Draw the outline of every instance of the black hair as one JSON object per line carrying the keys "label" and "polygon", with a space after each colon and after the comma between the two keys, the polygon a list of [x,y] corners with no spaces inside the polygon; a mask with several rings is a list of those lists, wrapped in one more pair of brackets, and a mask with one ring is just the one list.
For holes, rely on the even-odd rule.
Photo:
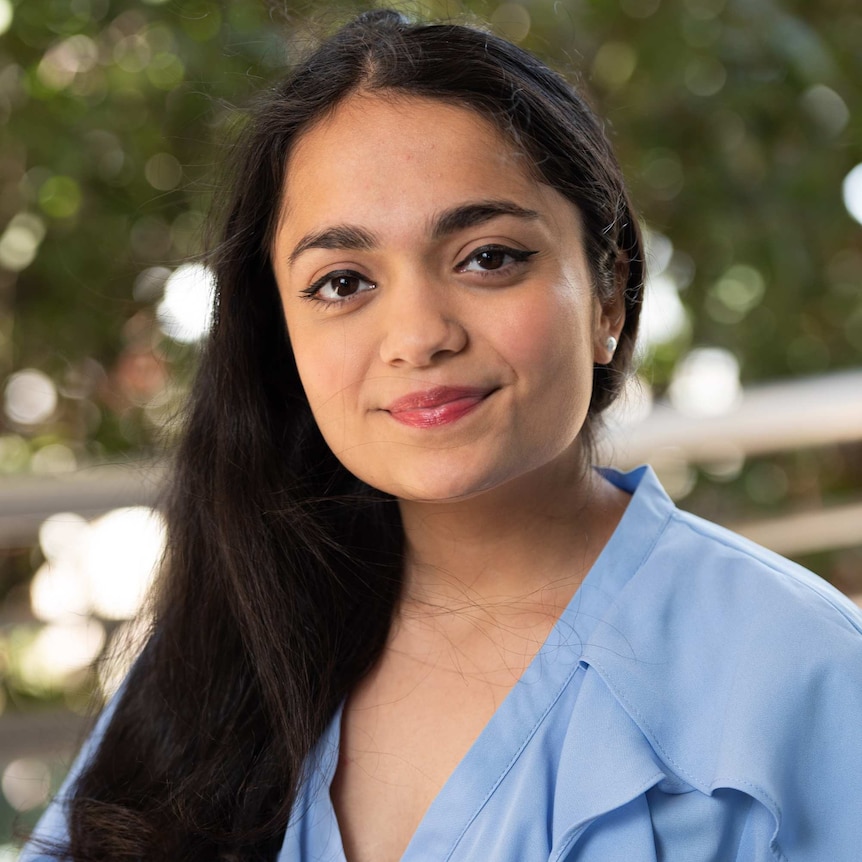
{"label": "black hair", "polygon": [[352,93],[383,92],[442,100],[481,113],[525,154],[537,177],[574,203],[582,217],[586,255],[601,302],[624,298],[625,320],[613,361],[596,367],[586,435],[616,396],[631,361],[643,286],[641,238],[617,162],[599,121],[569,84],[531,54],[487,32],[454,24],[415,24],[390,11],[363,14],[326,40],[257,104],[241,134],[218,239],[209,257],[218,285],[214,326],[202,354],[168,503],[169,550],[155,598],[154,631],[128,679],[98,749],[75,785],[69,805],[70,844],[60,852],[78,862],[97,860],[265,860],[276,856],[302,780],[307,755],[345,696],[374,663],[385,644],[400,586],[403,535],[396,502],[353,477],[329,451],[314,422],[296,370],[269,256],[284,187],[286,161],[299,137]]}

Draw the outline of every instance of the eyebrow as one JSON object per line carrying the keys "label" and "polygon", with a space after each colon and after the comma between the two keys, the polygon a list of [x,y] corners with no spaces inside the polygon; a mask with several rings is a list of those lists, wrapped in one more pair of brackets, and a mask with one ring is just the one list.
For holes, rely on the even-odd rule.
{"label": "eyebrow", "polygon": [[434,239],[440,239],[458,231],[478,225],[498,217],[506,215],[527,220],[534,220],[539,219],[540,215],[537,211],[526,209],[510,201],[500,200],[490,200],[461,205],[445,211],[437,218],[433,226],[432,235]]}
{"label": "eyebrow", "polygon": [[374,247],[376,242],[372,234],[359,227],[347,225],[339,225],[306,234],[297,244],[289,256],[288,261],[291,266],[300,255],[311,248],[332,249],[349,249],[368,250]]}
{"label": "eyebrow", "polygon": [[[457,206],[443,212],[433,222],[431,233],[433,239],[438,240],[462,230],[476,226],[501,216],[511,216],[526,220],[535,220],[541,217],[539,212],[522,207],[514,202],[503,200],[487,200]],[[374,235],[361,227],[346,224],[334,226],[306,234],[296,245],[287,260],[292,265],[301,254],[312,248],[356,250],[369,250],[377,247],[377,241]]]}

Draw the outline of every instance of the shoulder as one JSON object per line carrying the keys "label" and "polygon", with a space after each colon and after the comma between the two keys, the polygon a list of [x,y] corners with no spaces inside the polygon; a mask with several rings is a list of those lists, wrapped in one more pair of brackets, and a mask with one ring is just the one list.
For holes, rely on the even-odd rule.
{"label": "shoulder", "polygon": [[[663,516],[639,562],[594,633],[583,657],[640,729],[670,773],[707,795],[719,788],[733,788],[753,796],[773,814],[778,844],[787,851],[804,839],[819,843],[824,855],[798,858],[850,858],[830,855],[831,849],[862,839],[854,799],[862,798],[862,615],[850,601],[816,575],[720,527],[679,511],[669,501],[660,505]],[[801,836],[800,825],[818,818],[822,824]]]}
{"label": "shoulder", "polygon": [[[634,515],[652,519],[652,530],[641,537],[645,546],[630,555],[632,567],[595,634],[594,659],[629,680],[663,675],[662,687],[689,687],[708,699],[726,694],[723,685],[734,685],[739,695],[747,678],[786,682],[794,692],[817,674],[844,675],[862,685],[862,611],[827,582],[802,567],[719,526],[677,509],[663,492],[654,476],[645,474],[636,489]],[[652,500],[651,512],[638,497],[642,495]]]}
{"label": "shoulder", "polygon": [[673,691],[678,703],[715,704],[733,697],[739,710],[751,699],[755,706],[780,687],[782,703],[810,697],[814,688],[822,688],[826,681],[846,680],[848,697],[862,698],[862,614],[853,603],[825,581],[805,569],[718,526],[674,509],[596,630],[587,652],[591,664],[604,667],[627,688],[637,690],[639,681],[646,687],[641,695]]}
{"label": "shoulder", "polygon": [[850,709],[862,723],[862,614],[857,606],[828,583],[802,567],[720,527],[676,510],[655,546],[630,584],[631,592],[620,602],[618,622],[632,634],[645,661],[662,663],[668,673],[665,687],[689,691],[702,702],[763,718],[773,735],[782,719],[798,728],[817,701],[835,711]]}
{"label": "shoulder", "polygon": [[685,512],[674,510],[660,539],[639,576],[643,579],[651,579],[669,591],[662,598],[680,611],[680,592],[690,598],[701,595],[701,601],[685,609],[688,614],[699,613],[742,625],[750,622],[749,635],[757,639],[788,636],[801,623],[816,627],[818,636],[830,631],[839,639],[843,637],[850,648],[862,648],[862,612],[850,600],[821,578],[802,567],[728,530]]}
{"label": "shoulder", "polygon": [[[651,472],[643,469],[616,479],[628,479],[634,493],[631,508],[635,520],[650,521],[650,529],[639,534],[630,528],[626,537],[643,545],[628,556],[631,567],[610,612],[622,621],[630,621],[646,639],[653,637],[672,650],[704,643],[726,654],[730,651],[758,648],[787,639],[800,645],[826,636],[835,647],[843,643],[851,652],[862,649],[862,611],[826,581],[802,567],[726,529],[676,508]],[[823,648],[811,652],[813,659]]]}

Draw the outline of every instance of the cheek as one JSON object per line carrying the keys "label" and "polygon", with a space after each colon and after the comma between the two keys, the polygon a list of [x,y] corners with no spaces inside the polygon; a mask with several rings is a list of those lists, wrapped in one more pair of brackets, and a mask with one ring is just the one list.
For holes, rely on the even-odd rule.
{"label": "cheek", "polygon": [[567,288],[553,302],[529,304],[513,310],[501,334],[506,356],[513,367],[520,372],[545,378],[542,382],[550,385],[559,381],[556,375],[565,375],[565,385],[577,386],[580,380],[572,374],[585,374],[588,381],[592,380],[592,326],[590,306],[579,301]]}
{"label": "cheek", "polygon": [[331,445],[338,442],[329,439],[330,435],[342,432],[349,412],[354,409],[359,399],[363,365],[361,359],[362,351],[353,339],[348,339],[343,327],[337,324],[333,326],[313,327],[309,330],[288,327],[298,371],[307,398],[318,426]]}

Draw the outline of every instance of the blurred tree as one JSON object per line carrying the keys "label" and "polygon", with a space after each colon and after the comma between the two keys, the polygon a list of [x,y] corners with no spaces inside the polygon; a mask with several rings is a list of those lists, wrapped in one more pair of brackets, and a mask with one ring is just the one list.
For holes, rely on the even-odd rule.
{"label": "blurred tree", "polygon": [[23,367],[37,367],[53,379],[61,395],[58,408],[40,422],[11,424],[28,438],[56,435],[83,459],[121,450],[146,451],[159,427],[158,418],[140,409],[160,394],[169,379],[166,366],[185,355],[163,340],[155,323],[154,308],[170,269],[200,250],[200,229],[207,204],[213,147],[234,102],[242,102],[260,82],[248,71],[282,63],[284,54],[277,31],[267,28],[265,10],[253,3],[220,4],[203,0],[185,3],[29,0],[16,4],[3,42],[0,110],[3,114],[0,223],[16,228],[4,254],[0,243],[0,295],[7,321],[0,347],[0,368],[7,373]]}

